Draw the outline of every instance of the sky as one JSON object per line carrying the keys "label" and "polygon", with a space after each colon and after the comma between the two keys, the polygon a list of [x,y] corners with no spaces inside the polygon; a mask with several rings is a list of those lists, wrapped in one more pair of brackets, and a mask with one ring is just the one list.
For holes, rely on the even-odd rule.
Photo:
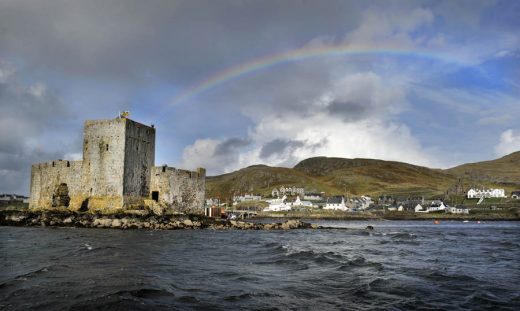
{"label": "sky", "polygon": [[206,167],[210,176],[256,164],[291,167],[305,158],[317,156],[395,160],[431,167],[446,168],[464,163],[493,159],[520,149],[520,1],[329,1],[164,0],[137,1],[131,0],[0,0],[0,192],[29,194],[30,164],[60,159],[81,160],[83,122],[88,119],[107,119],[116,117],[120,111],[129,110],[131,119],[157,127],[155,165],[166,164],[187,169]]}

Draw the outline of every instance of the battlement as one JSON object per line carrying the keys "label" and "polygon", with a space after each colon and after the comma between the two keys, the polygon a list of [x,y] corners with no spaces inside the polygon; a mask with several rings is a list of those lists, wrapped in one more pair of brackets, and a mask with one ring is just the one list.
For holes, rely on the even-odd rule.
{"label": "battlement", "polygon": [[189,178],[205,178],[206,174],[206,172],[204,168],[197,168],[197,170],[196,171],[192,171],[183,169],[178,169],[174,167],[170,167],[166,165],[162,165],[164,166],[159,166],[153,167],[152,171],[152,175],[158,176],[161,175],[165,174],[166,175],[170,175],[174,174],[179,176],[183,176]]}
{"label": "battlement", "polygon": [[[164,200],[167,204],[173,204],[175,200],[174,196],[178,194],[184,196],[181,200],[185,206],[196,207],[202,207],[205,187],[205,169],[199,168],[195,171],[191,171],[167,167],[155,167],[155,139],[156,129],[152,126],[148,126],[124,117],[100,120],[85,120],[83,134],[83,161],[56,160],[32,165],[31,178],[31,208],[45,208],[54,207],[57,202],[70,202],[70,207],[74,209],[89,209],[94,208],[115,209],[130,205],[143,205],[144,199],[152,197],[151,184],[155,187],[163,187],[167,185],[173,195]],[[55,195],[59,193],[66,193],[71,198],[57,200]],[[185,194],[193,190],[196,195],[189,198]]]}
{"label": "battlement", "polygon": [[34,170],[34,168],[38,169],[57,168],[55,169],[64,168],[74,168],[81,167],[83,163],[83,161],[79,160],[80,161],[63,160],[59,159],[61,160],[57,160],[40,163],[34,164],[32,166]]}

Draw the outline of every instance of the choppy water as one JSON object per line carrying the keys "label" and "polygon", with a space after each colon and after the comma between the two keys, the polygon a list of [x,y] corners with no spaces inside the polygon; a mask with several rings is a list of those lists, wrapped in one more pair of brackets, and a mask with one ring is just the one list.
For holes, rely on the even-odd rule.
{"label": "choppy water", "polygon": [[[106,230],[97,229],[0,227],[0,309],[119,309],[218,310],[241,309],[274,310],[358,310],[377,309],[520,310],[520,222],[491,222],[482,224],[455,222],[445,222],[437,226],[429,222],[388,221],[384,222],[329,222],[321,224],[353,228],[349,230],[237,231],[186,230],[182,231]],[[375,231],[362,230],[368,224],[374,225]]]}

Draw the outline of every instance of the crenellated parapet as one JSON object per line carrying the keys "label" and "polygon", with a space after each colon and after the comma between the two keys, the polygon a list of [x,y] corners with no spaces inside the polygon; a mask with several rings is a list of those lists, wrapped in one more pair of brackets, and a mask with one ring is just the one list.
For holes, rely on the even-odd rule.
{"label": "crenellated parapet", "polygon": [[200,168],[195,171],[190,171],[166,167],[155,167],[155,128],[134,121],[127,118],[117,118],[106,120],[89,120],[85,122],[83,134],[83,161],[56,160],[32,165],[30,208],[37,209],[65,208],[73,210],[107,211],[144,206],[146,200],[153,199],[153,191],[158,192],[167,205],[191,208],[203,207],[205,182],[205,170]]}
{"label": "crenellated parapet", "polygon": [[152,168],[151,193],[152,199],[159,203],[167,205],[176,208],[185,209],[203,208],[205,196],[205,169],[198,169],[195,171],[184,170],[166,166],[160,166]]}

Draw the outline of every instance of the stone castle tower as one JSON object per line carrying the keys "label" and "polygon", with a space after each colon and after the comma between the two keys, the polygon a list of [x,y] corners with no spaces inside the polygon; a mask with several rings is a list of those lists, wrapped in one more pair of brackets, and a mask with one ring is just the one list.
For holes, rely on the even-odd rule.
{"label": "stone castle tower", "polygon": [[75,210],[113,210],[143,206],[146,199],[152,199],[165,206],[184,208],[202,208],[204,203],[205,181],[205,170],[200,168],[193,172],[166,167],[154,167],[155,155],[155,128],[122,117],[108,120],[87,120],[84,126],[83,161],[68,161],[60,160],[33,165],[31,172],[30,208],[50,209],[58,207],[65,207]]}

